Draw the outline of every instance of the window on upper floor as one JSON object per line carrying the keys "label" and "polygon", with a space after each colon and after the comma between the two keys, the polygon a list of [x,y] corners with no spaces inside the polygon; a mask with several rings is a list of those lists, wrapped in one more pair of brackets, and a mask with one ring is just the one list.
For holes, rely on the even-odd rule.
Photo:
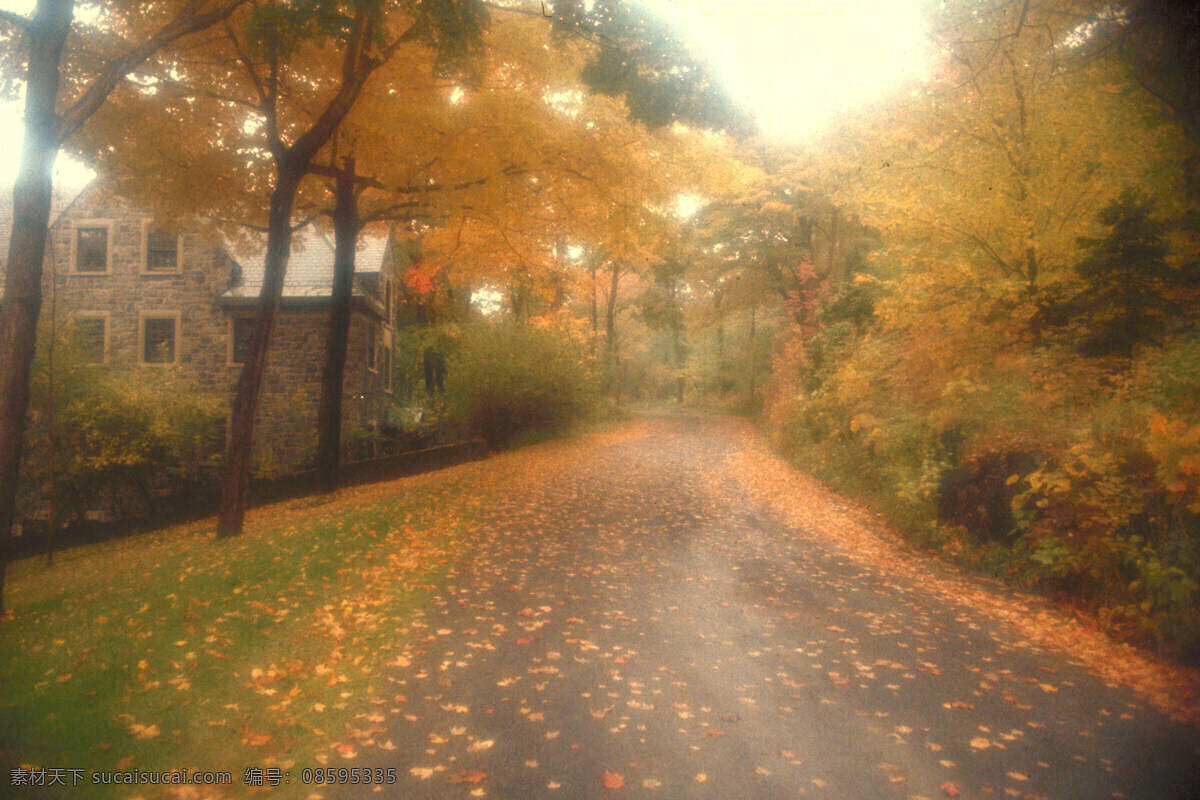
{"label": "window on upper floor", "polygon": [[93,274],[109,272],[109,236],[110,230],[108,225],[97,225],[81,224],[74,228],[74,271],[78,273]]}
{"label": "window on upper floor", "polygon": [[104,316],[79,315],[72,322],[72,341],[84,363],[93,364],[104,364],[107,338],[107,320]]}
{"label": "window on upper floor", "polygon": [[234,316],[230,322],[230,341],[229,360],[231,365],[243,365],[249,353],[251,339],[256,321],[253,316]]}
{"label": "window on upper floor", "polygon": [[150,273],[178,272],[179,268],[179,237],[160,230],[151,230],[146,234],[144,271]]}
{"label": "window on upper floor", "polygon": [[177,314],[164,313],[144,314],[141,321],[141,363],[146,364],[171,364],[177,362],[178,350],[178,334],[179,318]]}
{"label": "window on upper floor", "polygon": [[377,341],[376,328],[372,326],[367,328],[367,368],[375,372],[378,368]]}

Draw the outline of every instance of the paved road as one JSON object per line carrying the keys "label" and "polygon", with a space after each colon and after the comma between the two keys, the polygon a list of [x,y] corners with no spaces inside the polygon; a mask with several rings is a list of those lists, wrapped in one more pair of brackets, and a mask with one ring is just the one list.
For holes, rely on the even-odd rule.
{"label": "paved road", "polygon": [[[714,481],[715,467],[743,446],[744,429],[717,421],[679,418],[642,421],[616,432],[504,456],[496,467],[499,502],[491,505],[469,558],[452,571],[447,585],[411,633],[411,648],[390,669],[395,695],[359,721],[358,737],[385,747],[366,747],[350,766],[395,767],[400,781],[381,795],[407,798],[820,798],[1187,798],[1197,762],[1198,729],[1171,722],[1128,690],[1108,685],[1065,657],[1029,646],[988,615],[949,603],[918,582],[852,557],[820,530],[791,527],[732,480]],[[369,790],[325,788],[325,798],[382,796]]]}

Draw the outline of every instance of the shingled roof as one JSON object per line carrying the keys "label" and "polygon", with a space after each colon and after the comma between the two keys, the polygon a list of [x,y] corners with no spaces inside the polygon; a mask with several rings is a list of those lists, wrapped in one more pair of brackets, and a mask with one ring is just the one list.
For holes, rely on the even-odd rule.
{"label": "shingled roof", "polygon": [[[307,227],[294,233],[284,282],[283,299],[313,298],[328,298],[332,291],[334,256],[334,242],[328,235],[311,227]],[[383,268],[387,247],[387,236],[360,235],[356,255],[354,294],[358,296],[377,295],[379,275]],[[248,254],[232,256],[240,269],[240,277],[236,284],[224,294],[223,298],[233,301],[246,301],[256,299],[261,291],[263,282],[265,254],[265,240],[261,240],[257,248]]]}

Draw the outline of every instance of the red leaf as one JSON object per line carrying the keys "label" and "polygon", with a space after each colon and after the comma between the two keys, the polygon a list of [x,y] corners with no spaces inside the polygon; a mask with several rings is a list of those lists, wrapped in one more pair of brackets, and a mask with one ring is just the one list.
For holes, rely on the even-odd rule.
{"label": "red leaf", "polygon": [[953,782],[947,781],[942,784],[940,788],[947,797],[957,797],[960,793],[959,785]]}
{"label": "red leaf", "polygon": [[606,771],[603,776],[603,784],[607,789],[614,790],[621,789],[624,785],[624,780],[622,775]]}
{"label": "red leaf", "polygon": [[478,770],[462,770],[449,776],[448,781],[453,784],[478,784],[485,780],[487,776],[485,772]]}

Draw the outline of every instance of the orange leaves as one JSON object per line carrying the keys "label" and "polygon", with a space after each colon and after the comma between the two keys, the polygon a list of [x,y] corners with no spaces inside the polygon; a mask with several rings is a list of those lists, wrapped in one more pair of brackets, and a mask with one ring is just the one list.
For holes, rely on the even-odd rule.
{"label": "orange leaves", "polygon": [[243,734],[242,744],[257,747],[263,746],[271,740],[271,736],[254,732],[247,729]]}
{"label": "orange leaves", "polygon": [[441,272],[443,265],[439,259],[430,258],[423,261],[419,266],[408,269],[405,273],[403,278],[405,285],[412,294],[422,297],[432,294],[436,291],[435,277]]}
{"label": "orange leaves", "polygon": [[487,773],[480,770],[463,770],[450,774],[447,779],[450,783],[458,785],[468,784],[477,784],[483,782],[487,777]]}
{"label": "orange leaves", "polygon": [[945,796],[953,798],[960,796],[960,789],[959,784],[949,781],[945,781],[940,787]]}
{"label": "orange leaves", "polygon": [[128,726],[130,731],[139,739],[145,739],[157,737],[160,733],[158,726],[154,724],[148,726],[138,723],[133,723]]}
{"label": "orange leaves", "polygon": [[624,778],[621,774],[605,771],[602,777],[602,782],[605,788],[611,790],[616,790],[624,787]]}
{"label": "orange leaves", "polygon": [[831,683],[838,686],[843,686],[848,685],[852,682],[847,678],[842,676],[836,672],[829,672],[828,677]]}

